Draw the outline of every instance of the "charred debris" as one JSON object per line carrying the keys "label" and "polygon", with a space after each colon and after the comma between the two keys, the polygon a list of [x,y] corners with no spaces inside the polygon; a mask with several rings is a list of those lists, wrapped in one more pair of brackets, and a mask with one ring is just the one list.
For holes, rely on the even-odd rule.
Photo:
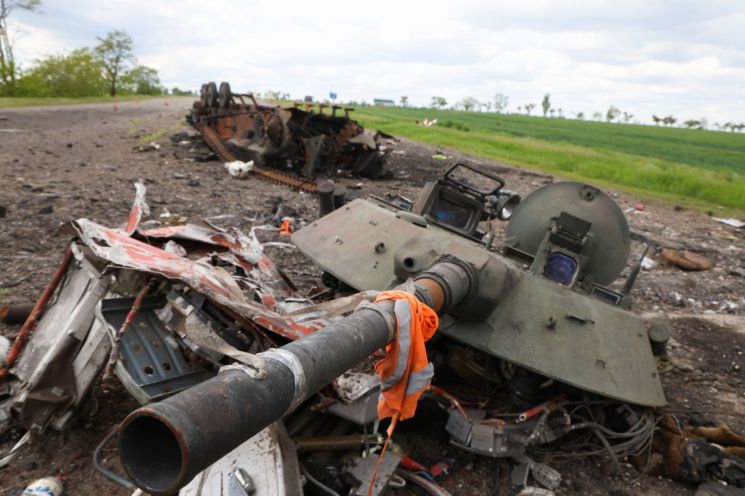
{"label": "charred debris", "polygon": [[283,107],[260,102],[251,94],[233,93],[228,82],[222,82],[218,89],[216,83],[210,82],[202,86],[200,100],[195,102],[187,120],[200,134],[203,139],[219,158],[228,163],[237,161],[251,164],[252,172],[261,178],[310,191],[315,189],[315,176],[355,176],[374,179],[386,176],[384,151],[379,145],[380,133],[371,134],[349,116],[353,108],[335,105],[306,103]]}
{"label": "charred debris", "polygon": [[[7,466],[27,442],[51,429],[67,430],[107,381],[118,381],[142,405],[104,438],[94,454],[95,466],[114,484],[156,495],[459,494],[453,480],[474,457],[494,458],[494,467],[510,467],[500,480],[512,493],[545,494],[563,490],[560,464],[571,459],[602,456],[617,473],[629,461],[642,471],[696,484],[719,479],[739,488],[745,485],[745,439],[725,426],[686,428],[664,410],[666,402],[660,379],[667,357],[667,330],[634,314],[630,294],[642,260],[624,281],[617,281],[630,255],[630,235],[625,216],[612,199],[593,186],[572,182],[548,184],[523,199],[506,189],[501,178],[459,163],[413,200],[394,195],[334,203],[332,188],[318,197],[321,217],[278,241],[260,243],[257,231],[279,231],[275,226],[254,226],[248,234],[202,222],[157,227],[142,221],[149,216],[144,184],[138,183],[132,212],[124,225],[112,229],[81,218],[71,224],[74,236],[57,271],[35,306],[4,308],[0,316],[24,323],[0,370],[0,431],[19,426],[27,432],[0,462]],[[323,270],[323,285],[302,294],[264,251],[269,244],[303,253]],[[101,449],[116,440],[124,474],[102,464]],[[417,412],[427,417],[428,429],[412,433],[397,425]],[[509,221],[502,246],[496,244],[492,222]],[[283,115],[272,107],[269,118]]]}

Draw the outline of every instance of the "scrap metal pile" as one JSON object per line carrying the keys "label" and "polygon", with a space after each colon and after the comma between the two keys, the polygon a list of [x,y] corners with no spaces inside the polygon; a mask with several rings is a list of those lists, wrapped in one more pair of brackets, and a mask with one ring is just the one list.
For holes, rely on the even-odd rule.
{"label": "scrap metal pile", "polygon": [[[253,162],[253,172],[263,178],[307,190],[314,190],[313,178],[317,176],[352,175],[374,179],[383,176],[384,154],[378,145],[377,137],[365,131],[363,127],[349,117],[350,108],[332,105],[327,113],[323,111],[330,105],[318,104],[318,112],[314,111],[315,105],[310,104],[281,107],[259,103],[251,94],[234,94],[226,81],[220,84],[219,90],[213,81],[202,86],[200,101],[195,102],[187,118],[209,146],[224,162],[238,161]],[[344,115],[336,115],[342,110]]]}
{"label": "scrap metal pile", "polygon": [[[725,429],[687,432],[657,409],[666,405],[657,366],[666,355],[666,334],[631,312],[630,292],[640,266],[632,270],[621,290],[610,289],[629,257],[629,230],[622,212],[609,196],[590,186],[571,182],[546,185],[523,200],[503,188],[502,179],[459,164],[425,188],[415,202],[399,196],[356,200],[305,226],[279,247],[300,250],[323,269],[326,291],[301,295],[265,253],[255,231],[276,228],[258,225],[247,235],[235,229],[223,230],[204,222],[173,226],[148,226],[144,186],[138,183],[135,203],[126,225],[113,230],[81,218],[72,224],[75,236],[56,275],[30,313],[1,372],[0,431],[19,425],[29,431],[0,464],[9,463],[25,441],[51,428],[63,430],[95,400],[97,388],[116,377],[142,406],[130,414],[94,452],[95,465],[116,484],[158,495],[198,495],[395,494],[416,485],[428,494],[447,495],[448,473],[459,468],[458,453],[512,460],[511,484],[518,490],[539,484],[546,495],[560,487],[563,479],[551,462],[586,456],[606,456],[617,470],[627,458],[642,468],[695,484],[713,478],[745,486],[742,437]],[[438,460],[394,432],[397,423],[416,411],[418,399],[435,406],[431,425],[443,428],[449,441],[435,450],[453,455]],[[102,447],[116,434],[125,477],[103,466],[98,458]],[[509,219],[504,245],[496,249],[491,222]],[[707,441],[727,438],[729,448],[719,449]]]}

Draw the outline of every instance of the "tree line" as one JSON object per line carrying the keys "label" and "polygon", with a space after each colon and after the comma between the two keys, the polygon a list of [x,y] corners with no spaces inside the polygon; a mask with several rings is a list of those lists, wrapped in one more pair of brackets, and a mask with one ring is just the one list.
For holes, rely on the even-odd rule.
{"label": "tree line", "polygon": [[5,96],[32,97],[79,97],[108,95],[112,97],[125,94],[160,95],[168,92],[162,85],[157,71],[153,68],[138,64],[133,52],[133,40],[125,31],[115,30],[102,37],[97,37],[98,44],[93,47],[79,48],[65,54],[51,55],[35,60],[28,69],[17,70],[13,77],[3,81],[0,87],[0,95]]}
{"label": "tree line", "polygon": [[[498,92],[492,100],[481,101],[473,97],[466,97],[452,105],[448,106],[447,100],[441,96],[432,96],[429,108],[457,110],[472,112],[492,112],[501,113],[506,112],[509,102],[509,97]],[[728,122],[723,124],[715,122],[710,127],[707,118],[691,119],[680,122],[680,127],[691,129],[707,129],[711,127],[721,131],[742,132],[745,128],[745,123]],[[596,111],[591,116],[594,121],[612,123],[642,123],[634,120],[635,115],[611,105],[605,112]],[[540,104],[543,117],[550,118],[573,118],[579,120],[586,120],[585,112],[568,112],[561,108],[553,105],[550,94],[545,94]],[[674,126],[679,120],[671,115],[660,117],[652,115],[652,121],[655,125]],[[517,106],[515,113],[530,116],[538,105],[532,102]],[[400,100],[401,106],[406,107],[408,103],[408,97],[403,96]]]}
{"label": "tree line", "polygon": [[[96,37],[98,42],[95,46],[76,49],[68,53],[51,55],[36,60],[27,68],[21,68],[16,61],[12,39],[9,33],[8,20],[14,11],[38,12],[42,0],[0,0],[0,96],[35,97],[79,97],[108,95],[112,97],[123,94],[161,95],[169,92],[162,84],[156,70],[138,63],[133,51],[133,39],[123,30],[114,30],[102,37]],[[193,93],[172,87],[170,93],[179,95]]]}

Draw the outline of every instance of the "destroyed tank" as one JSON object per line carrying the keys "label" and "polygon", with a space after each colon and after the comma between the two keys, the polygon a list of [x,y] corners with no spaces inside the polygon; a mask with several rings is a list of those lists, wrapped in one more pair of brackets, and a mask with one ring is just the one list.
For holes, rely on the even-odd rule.
{"label": "destroyed tank", "polygon": [[310,192],[315,191],[314,177],[342,174],[374,179],[388,175],[384,169],[385,155],[378,143],[378,136],[365,131],[358,122],[350,118],[353,108],[336,105],[306,103],[283,107],[259,101],[251,94],[233,93],[228,82],[222,82],[218,88],[214,81],[202,85],[200,100],[196,101],[186,119],[201,135],[205,142],[221,160],[227,162],[240,161],[251,162],[254,175],[262,179],[285,184]]}
{"label": "destroyed tank", "polygon": [[[665,403],[644,321],[628,310],[635,271],[620,291],[609,287],[622,273],[630,253],[630,234],[626,218],[616,203],[597,188],[577,182],[550,183],[532,193],[521,203],[518,196],[504,189],[502,179],[459,164],[448,171],[442,180],[428,184],[414,202],[381,198],[354,201],[293,235],[294,244],[333,278],[359,291],[393,288],[442,260],[455,259],[469,267],[475,282],[462,303],[443,318],[438,332],[497,358],[600,395],[639,405],[660,406]],[[509,221],[499,253],[494,251],[494,234],[488,230],[491,218]]]}
{"label": "destroyed tank", "polygon": [[[617,282],[630,256],[630,233],[625,217],[616,203],[598,188],[577,182],[549,183],[523,199],[504,188],[503,179],[459,163],[438,180],[427,184],[414,202],[400,196],[360,198],[337,208],[292,235],[296,246],[323,269],[327,284],[343,292],[405,288],[440,315],[438,331],[430,346],[441,353],[438,361],[466,381],[489,390],[497,383],[506,384],[515,406],[536,405],[536,391],[550,386],[556,399],[530,408],[511,424],[476,424],[466,415],[451,414],[446,425],[453,443],[467,450],[489,456],[522,457],[529,443],[552,441],[573,426],[546,427],[547,417],[567,396],[616,400],[631,427],[643,413],[666,403],[646,323],[630,310],[630,292],[640,268],[636,264],[623,283]],[[265,365],[257,369],[241,365],[227,366],[215,377],[157,403],[135,410],[122,424],[119,445],[123,466],[135,485],[152,494],[172,494],[233,449],[289,413],[336,378],[390,342],[397,333],[392,301],[362,304],[353,313],[288,344],[258,354]],[[496,246],[495,220],[508,221],[501,246]],[[558,484],[547,469],[541,471],[548,487]],[[644,429],[651,436],[653,420]]]}

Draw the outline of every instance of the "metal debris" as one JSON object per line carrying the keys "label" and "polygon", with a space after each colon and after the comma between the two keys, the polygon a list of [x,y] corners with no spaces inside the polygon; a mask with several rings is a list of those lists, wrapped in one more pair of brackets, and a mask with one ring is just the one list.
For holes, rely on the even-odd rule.
{"label": "metal debris", "polygon": [[13,304],[7,305],[0,306],[0,321],[8,325],[16,325],[24,323],[33,309],[34,305],[32,304]]}
{"label": "metal debris", "polygon": [[[315,189],[314,176],[343,174],[374,178],[383,175],[384,154],[379,149],[376,138],[367,132],[355,121],[349,118],[350,108],[332,105],[329,112],[323,112],[330,105],[318,104],[317,111],[312,103],[287,107],[280,107],[258,102],[253,95],[232,93],[229,83],[223,82],[218,90],[214,81],[202,86],[200,101],[195,102],[187,118],[214,152],[225,162],[253,162],[252,173],[262,178],[310,191]],[[344,115],[336,115],[342,110]]]}
{"label": "metal debris", "polygon": [[[325,188],[327,217],[294,235],[294,241],[330,272],[325,278],[337,291],[346,285],[370,290],[319,303],[299,294],[266,254],[254,228],[248,233],[200,222],[156,226],[144,221],[149,213],[143,184],[136,184],[136,198],[126,224],[113,230],[83,218],[72,223],[78,237],[69,245],[68,256],[34,311],[47,306],[30,341],[8,373],[7,398],[0,401],[0,432],[14,424],[29,430],[24,442],[48,428],[65,429],[97,383],[110,355],[117,378],[143,407],[128,418],[119,437],[123,464],[133,483],[156,494],[289,496],[302,493],[303,480],[330,494],[367,494],[373,479],[372,495],[407,482],[434,494],[449,494],[434,481],[453,460],[431,467],[403,462],[400,449],[384,451],[375,479],[377,449],[385,442],[376,416],[380,389],[369,355],[386,344],[398,327],[394,307],[375,301],[379,291],[400,284],[436,310],[446,308],[436,342],[431,343],[432,362],[450,368],[453,384],[427,387],[424,397],[440,406],[452,450],[513,460],[512,483],[525,494],[550,494],[561,484],[561,474],[541,461],[546,454],[557,460],[588,456],[606,456],[617,469],[623,458],[648,451],[658,419],[650,407],[664,404],[655,369],[645,386],[624,386],[635,368],[646,370],[658,341],[628,310],[623,295],[599,285],[611,283],[623,265],[592,265],[593,253],[583,251],[580,258],[592,275],[592,289],[551,281],[541,270],[523,271],[490,250],[492,239],[480,231],[479,218],[500,218],[509,198],[500,181],[488,200],[466,179],[453,177],[424,189],[425,201],[391,197],[370,202],[357,201],[338,211],[333,184]],[[571,203],[543,226],[529,228],[547,231],[531,242],[522,231],[508,229],[508,253],[525,260],[553,250],[569,255],[579,253],[590,227],[568,213]],[[599,231],[615,211],[598,189],[558,183],[593,205],[583,215],[596,215],[594,239],[605,257],[625,260],[627,236]],[[560,338],[567,329],[617,343],[633,357],[613,362],[613,354],[598,348],[590,361],[574,346],[571,350],[572,363],[551,358],[563,354]],[[518,314],[512,297],[537,292],[562,304],[556,315]],[[478,212],[460,223],[439,211],[435,196]],[[478,336],[488,335],[493,324],[514,346],[500,349],[496,340],[478,344]],[[543,363],[532,363],[520,342],[539,332],[529,352],[543,355]],[[615,385],[595,383],[605,372],[612,372]],[[622,343],[617,334],[633,329],[633,342]],[[578,371],[593,370],[592,377],[565,379]],[[737,434],[724,430],[715,434],[743,443]],[[626,328],[606,326],[608,312]],[[506,318],[498,313],[505,303],[513,311]],[[288,217],[277,208],[278,221]],[[175,451],[168,439],[179,439]]]}
{"label": "metal debris", "polygon": [[685,250],[675,250],[663,248],[660,253],[663,258],[670,263],[686,271],[703,271],[712,269],[714,266],[713,262],[704,256]]}
{"label": "metal debris", "polygon": [[722,218],[712,217],[712,220],[738,229],[745,227],[745,222],[735,218]]}
{"label": "metal debris", "polygon": [[[359,457],[355,459],[348,471],[348,472],[359,484],[354,490],[350,492],[350,496],[380,496],[389,484],[397,469],[400,463],[400,456],[390,452],[386,452],[378,467],[376,467],[377,461],[375,457],[365,458]],[[371,491],[367,491],[371,479],[377,470],[377,477]]]}

